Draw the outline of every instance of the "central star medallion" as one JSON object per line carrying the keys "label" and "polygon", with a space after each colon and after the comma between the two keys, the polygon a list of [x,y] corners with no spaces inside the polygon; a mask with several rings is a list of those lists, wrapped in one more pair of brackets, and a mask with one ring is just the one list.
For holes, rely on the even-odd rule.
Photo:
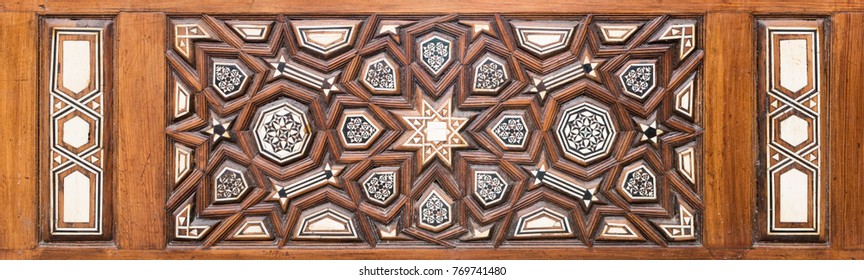
{"label": "central star medallion", "polygon": [[418,101],[418,111],[402,113],[397,113],[409,129],[410,133],[403,137],[401,147],[417,150],[418,158],[420,165],[425,165],[436,157],[448,166],[451,166],[453,149],[468,147],[468,143],[458,132],[465,126],[469,119],[452,115],[452,102],[450,97],[445,97],[443,102],[437,106],[421,98]]}

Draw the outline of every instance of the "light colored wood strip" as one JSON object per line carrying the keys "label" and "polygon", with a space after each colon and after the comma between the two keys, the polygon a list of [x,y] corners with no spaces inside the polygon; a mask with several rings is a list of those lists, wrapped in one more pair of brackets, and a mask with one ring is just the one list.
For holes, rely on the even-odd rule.
{"label": "light colored wood strip", "polygon": [[38,221],[37,216],[37,150],[38,140],[36,79],[37,71],[33,68],[36,63],[36,48],[37,28],[34,15],[30,13],[0,13],[0,52],[4,66],[0,71],[0,92],[4,93],[0,101],[0,139],[0,176],[0,213],[4,213],[0,219],[0,249],[29,249],[36,247]]}
{"label": "light colored wood strip", "polygon": [[755,86],[753,81],[755,72],[754,61],[753,20],[749,13],[713,13],[706,17],[706,38],[705,87],[704,101],[705,123],[705,152],[704,156],[705,166],[705,234],[704,243],[707,248],[749,248],[752,243],[752,217],[754,202],[753,189],[755,185],[756,139],[754,133],[756,129]]}
{"label": "light colored wood strip", "polygon": [[164,128],[167,102],[165,96],[165,80],[162,75],[165,71],[165,15],[160,13],[120,13],[117,18],[117,70],[116,121],[117,141],[116,145],[117,187],[117,245],[123,249],[159,249],[165,246],[165,212],[163,208],[166,190],[166,164]]}
{"label": "light colored wood strip", "polygon": [[395,13],[451,13],[457,10],[462,13],[496,12],[525,13],[621,13],[679,13],[683,12],[700,13],[707,11],[810,14],[843,11],[864,11],[864,2],[845,0],[788,0],[779,5],[776,1],[760,0],[687,0],[673,1],[651,0],[621,0],[617,1],[599,0],[555,0],[543,1],[542,6],[530,1],[518,0],[442,0],[433,2],[420,0],[392,1],[386,0],[342,0],[320,1],[311,6],[307,0],[207,0],[195,1],[157,0],[147,1],[125,0],[110,1],[98,0],[56,0],[20,1],[5,0],[2,6],[3,10],[47,13],[103,13],[160,11],[179,13],[236,13],[241,6],[244,13],[282,13],[280,12],[325,14],[342,13],[355,13],[363,11]]}

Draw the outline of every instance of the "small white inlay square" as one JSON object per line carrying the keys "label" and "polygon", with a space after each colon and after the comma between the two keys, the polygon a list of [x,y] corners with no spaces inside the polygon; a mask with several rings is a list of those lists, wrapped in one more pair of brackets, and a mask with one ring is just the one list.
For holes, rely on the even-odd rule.
{"label": "small white inlay square", "polygon": [[447,128],[447,124],[444,122],[437,121],[427,122],[426,136],[428,141],[446,141],[448,132]]}

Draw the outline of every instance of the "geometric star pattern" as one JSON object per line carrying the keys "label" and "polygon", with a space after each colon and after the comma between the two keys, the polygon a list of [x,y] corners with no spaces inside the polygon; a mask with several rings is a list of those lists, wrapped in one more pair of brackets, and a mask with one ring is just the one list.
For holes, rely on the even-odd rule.
{"label": "geometric star pattern", "polygon": [[424,100],[417,106],[418,112],[398,113],[403,121],[409,128],[408,136],[400,146],[412,149],[416,149],[420,165],[428,164],[435,156],[447,166],[451,166],[454,149],[468,147],[468,144],[459,132],[468,123],[468,118],[458,117],[452,116],[453,113],[450,99],[446,99],[442,104],[436,107]]}
{"label": "geometric star pattern", "polygon": [[[210,248],[330,248],[367,249],[503,247],[507,248],[700,245],[702,241],[702,121],[703,49],[701,16],[550,16],[470,14],[400,16],[386,14],[327,17],[272,15],[254,19],[185,15],[169,16],[169,43],[180,42],[186,45],[167,51],[169,93],[168,115],[175,116],[166,127],[170,194],[165,205],[166,214],[176,218],[167,224],[170,245]],[[787,127],[803,127],[809,120],[802,116],[784,122]],[[790,145],[809,146],[810,139],[786,138]],[[237,24],[263,26],[238,30]]]}

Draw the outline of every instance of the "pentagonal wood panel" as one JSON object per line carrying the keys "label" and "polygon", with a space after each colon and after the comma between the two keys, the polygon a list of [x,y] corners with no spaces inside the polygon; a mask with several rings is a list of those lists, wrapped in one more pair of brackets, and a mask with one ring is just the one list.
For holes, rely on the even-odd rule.
{"label": "pentagonal wood panel", "polygon": [[168,64],[168,156],[172,158],[167,185],[168,242],[173,246],[258,246],[287,248],[324,246],[357,247],[410,247],[649,246],[699,245],[701,241],[702,191],[702,35],[700,17],[642,16],[638,17],[493,15],[304,17],[282,15],[267,17],[169,17]]}

